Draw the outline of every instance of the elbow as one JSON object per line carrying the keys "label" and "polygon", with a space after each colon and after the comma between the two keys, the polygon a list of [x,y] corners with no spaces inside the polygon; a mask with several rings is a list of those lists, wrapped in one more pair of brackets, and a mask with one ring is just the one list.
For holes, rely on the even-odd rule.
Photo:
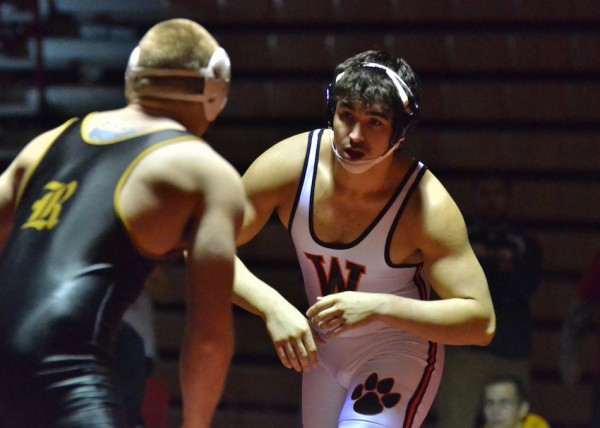
{"label": "elbow", "polygon": [[459,345],[478,346],[486,346],[490,344],[494,337],[496,332],[496,320],[494,310],[477,313],[479,314],[473,314],[463,326],[461,338]]}
{"label": "elbow", "polygon": [[186,332],[182,346],[182,356],[194,362],[203,361],[211,361],[215,359],[231,360],[234,352],[234,336],[233,327],[229,328],[224,328],[219,331],[210,332],[204,331],[194,333],[192,332]]}
{"label": "elbow", "polygon": [[475,345],[483,346],[486,346],[490,344],[495,335],[495,329],[492,331],[486,331],[481,337],[481,341]]}
{"label": "elbow", "polygon": [[496,332],[496,318],[495,311],[491,302],[489,304],[479,305],[478,310],[473,313],[473,323],[475,333],[473,339],[474,339],[472,344],[478,346],[488,346],[492,341]]}
{"label": "elbow", "polygon": [[493,339],[495,335],[496,329],[496,325],[495,318],[496,317],[492,316],[481,321],[477,329],[478,331],[477,339],[474,344],[480,346],[486,346],[490,344]]}

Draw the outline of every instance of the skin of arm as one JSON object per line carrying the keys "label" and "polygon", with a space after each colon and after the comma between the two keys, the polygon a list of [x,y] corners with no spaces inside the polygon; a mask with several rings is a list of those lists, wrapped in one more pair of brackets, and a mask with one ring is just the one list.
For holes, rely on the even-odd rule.
{"label": "skin of arm", "polygon": [[14,214],[23,185],[32,171],[32,169],[39,161],[49,146],[63,129],[66,124],[48,131],[38,136],[26,145],[24,149],[19,153],[3,173],[0,177],[0,252],[1,252],[10,233],[13,226]]}
{"label": "skin of arm", "polygon": [[[205,207],[192,244],[189,249],[186,259],[188,277],[186,285],[186,330],[182,346],[180,378],[184,400],[184,428],[210,427],[210,421],[202,415],[213,415],[223,390],[227,372],[233,352],[233,321],[231,307],[235,252],[235,236],[241,225],[243,206],[235,201],[242,201],[242,187],[230,177],[217,178],[215,173],[209,184],[210,190],[205,196]],[[233,198],[233,193],[239,196]]]}
{"label": "skin of arm", "polygon": [[412,196],[403,219],[411,227],[403,229],[409,234],[403,239],[408,239],[417,251],[424,265],[424,273],[441,300],[425,301],[378,293],[346,292],[323,297],[306,312],[312,323],[326,329],[331,336],[336,336],[347,330],[378,320],[415,335],[435,342],[456,345],[485,345],[490,342],[495,331],[495,316],[485,276],[469,244],[464,220],[458,208],[441,184],[431,173],[427,172],[423,178],[418,191]]}
{"label": "skin of arm", "polygon": [[[242,178],[248,199],[244,217],[244,225],[238,239],[238,245],[243,245],[257,235],[270,218],[273,213],[277,212],[282,223],[286,226],[303,164],[306,147],[307,134],[300,134],[276,144],[256,159]],[[239,306],[261,317],[264,321],[278,356],[284,366],[298,371],[307,370],[318,365],[318,361],[315,340],[319,341],[318,336],[314,335],[306,317],[273,288],[258,278],[238,259],[236,262],[234,288],[234,303]]]}
{"label": "skin of arm", "polygon": [[208,165],[205,170],[203,200],[202,208],[196,219],[196,229],[186,253],[186,329],[183,340],[180,361],[180,379],[183,397],[184,428],[208,428],[217,405],[222,394],[233,351],[233,320],[231,307],[235,254],[235,237],[241,226],[243,209],[243,191],[237,173],[216,157],[201,164]]}
{"label": "skin of arm", "polygon": [[240,178],[236,171],[207,145],[196,141],[169,145],[146,157],[133,172],[122,192],[123,212],[137,245],[146,252],[161,254],[178,247],[183,236],[186,256],[186,327],[180,355],[180,380],[182,391],[185,428],[208,428],[223,390],[233,350],[233,320],[231,308],[235,255],[235,239],[243,221],[244,193]]}
{"label": "skin of arm", "polygon": [[[234,209],[230,202],[213,200],[207,202],[205,209],[186,257],[187,277],[186,288],[186,327],[180,360],[180,380],[182,387],[185,428],[210,427],[210,420],[207,415],[213,415],[223,390],[227,372],[233,352],[233,323],[231,305],[235,250],[234,238],[237,229],[241,224],[241,209]],[[230,187],[221,182],[222,195],[231,192]]]}
{"label": "skin of arm", "polygon": [[14,216],[14,212],[16,205],[18,189],[25,170],[13,161],[0,177],[0,251],[2,250],[9,235],[12,228]]}

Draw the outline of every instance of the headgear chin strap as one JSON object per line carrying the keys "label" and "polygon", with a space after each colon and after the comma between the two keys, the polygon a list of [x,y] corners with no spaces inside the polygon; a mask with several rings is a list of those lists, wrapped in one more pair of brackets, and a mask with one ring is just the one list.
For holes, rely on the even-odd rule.
{"label": "headgear chin strap", "polygon": [[391,155],[400,145],[399,141],[395,143],[384,153],[378,157],[373,159],[363,160],[348,160],[342,157],[337,150],[332,139],[331,142],[332,148],[336,158],[344,168],[351,173],[356,174],[360,174],[370,169],[384,160]]}
{"label": "headgear chin strap", "polygon": [[[222,47],[218,47],[213,53],[206,67],[194,70],[161,68],[148,68],[139,66],[140,49],[138,45],[131,53],[125,75],[127,98],[132,99],[147,97],[195,102],[203,102],[206,120],[213,122],[226,105],[231,71],[230,57]],[[135,88],[137,79],[146,77],[178,77],[199,78],[204,80],[204,86],[202,94],[157,91],[149,87],[139,91]]]}

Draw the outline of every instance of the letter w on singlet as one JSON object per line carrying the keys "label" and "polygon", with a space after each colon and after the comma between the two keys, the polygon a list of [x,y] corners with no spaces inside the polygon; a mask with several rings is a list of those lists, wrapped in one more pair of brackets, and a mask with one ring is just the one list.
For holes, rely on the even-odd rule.
{"label": "letter w on singlet", "polygon": [[58,224],[63,205],[74,193],[78,185],[76,180],[66,184],[55,181],[51,181],[43,187],[47,192],[44,196],[32,204],[32,213],[27,221],[22,227],[22,229],[29,228],[33,228],[37,230],[48,229],[52,229]]}
{"label": "letter w on singlet", "polygon": [[305,253],[307,257],[313,264],[317,274],[323,296],[338,292],[349,291],[357,291],[361,277],[366,272],[366,267],[346,260],[345,266],[347,273],[346,277],[343,274],[339,259],[331,256],[328,275],[326,272],[324,256]]}

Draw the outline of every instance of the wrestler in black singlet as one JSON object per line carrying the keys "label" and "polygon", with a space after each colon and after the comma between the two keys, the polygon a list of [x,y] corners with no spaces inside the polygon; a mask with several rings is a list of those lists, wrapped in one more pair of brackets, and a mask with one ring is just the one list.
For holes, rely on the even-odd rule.
{"label": "wrestler in black singlet", "polygon": [[195,137],[181,131],[163,131],[101,145],[88,144],[82,140],[80,121],[74,121],[56,140],[45,155],[27,183],[17,210],[13,229],[0,260],[0,424],[1,428],[87,427],[125,427],[119,396],[112,378],[110,356],[112,342],[124,312],[140,293],[145,278],[156,262],[139,254],[132,245],[115,211],[114,199],[119,180],[130,164],[143,151],[162,142],[166,143]]}

